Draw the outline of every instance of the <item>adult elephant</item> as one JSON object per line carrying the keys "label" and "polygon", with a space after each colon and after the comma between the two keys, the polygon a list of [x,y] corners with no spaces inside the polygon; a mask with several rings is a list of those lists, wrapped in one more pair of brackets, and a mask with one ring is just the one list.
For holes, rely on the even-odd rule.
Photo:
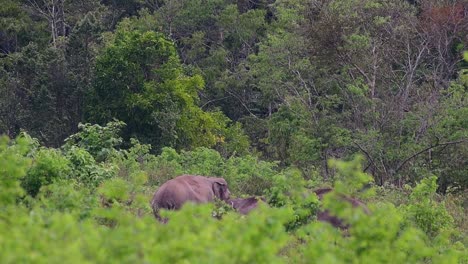
{"label": "adult elephant", "polygon": [[194,175],[182,175],[163,183],[155,193],[151,202],[152,209],[155,216],[158,220],[163,221],[159,215],[159,210],[162,209],[176,210],[181,208],[183,204],[189,201],[196,203],[206,203],[214,201],[216,197],[224,201],[228,201],[230,197],[230,192],[226,181],[222,178],[198,176]]}

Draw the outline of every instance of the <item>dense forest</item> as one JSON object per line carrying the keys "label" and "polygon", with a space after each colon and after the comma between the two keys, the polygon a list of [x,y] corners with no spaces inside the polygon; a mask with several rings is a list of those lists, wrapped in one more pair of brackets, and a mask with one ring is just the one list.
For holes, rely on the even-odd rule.
{"label": "dense forest", "polygon": [[[0,0],[0,249],[1,263],[316,263],[468,263],[468,2],[464,0],[65,0]],[[170,220],[166,224],[156,221],[150,207],[151,197],[161,184],[183,173],[225,178],[233,197],[261,196],[265,203],[245,217],[221,201],[204,205],[187,204],[181,210],[160,212]],[[348,225],[344,230],[316,220],[322,208],[340,217]],[[369,212],[354,207],[342,199],[345,195],[365,201]],[[327,186],[334,190],[322,200],[312,190]]]}

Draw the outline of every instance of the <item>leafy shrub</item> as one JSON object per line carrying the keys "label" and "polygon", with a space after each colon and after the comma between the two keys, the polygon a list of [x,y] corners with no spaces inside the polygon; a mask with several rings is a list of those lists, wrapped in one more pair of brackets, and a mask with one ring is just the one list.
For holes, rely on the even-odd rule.
{"label": "leafy shrub", "polygon": [[218,143],[216,148],[220,153],[223,157],[236,156],[240,156],[248,154],[248,152],[250,145],[249,139],[243,130],[241,124],[237,122],[229,126],[224,129],[224,135]]}
{"label": "leafy shrub", "polygon": [[407,185],[404,186],[404,188],[400,188],[393,185],[387,184],[382,185],[384,186],[375,186],[376,195],[369,200],[377,202],[384,201],[386,201],[391,203],[397,206],[401,205],[406,204],[409,202],[409,197],[411,192],[411,188]]}
{"label": "leafy shrub", "polygon": [[145,166],[145,170],[148,171],[149,177],[149,185],[160,185],[178,175],[181,175],[184,171],[180,161],[181,157],[180,156],[175,149],[166,147],[162,149],[162,153],[153,159],[149,161]]}
{"label": "leafy shrub", "polygon": [[101,126],[97,124],[92,125],[88,123],[78,125],[79,132],[68,137],[65,141],[64,149],[67,150],[73,146],[76,146],[84,149],[90,153],[98,162],[103,161],[115,154],[117,146],[122,143],[122,139],[119,135],[120,131],[125,126],[125,122],[120,121],[107,122],[106,126]]}
{"label": "leafy shrub", "polygon": [[306,183],[302,177],[301,172],[296,169],[290,169],[284,171],[272,177],[271,188],[265,190],[265,194],[270,205],[277,207],[285,206],[286,204],[299,202],[304,196],[305,187]]}
{"label": "leafy shrub", "polygon": [[[467,257],[465,247],[460,243],[453,244],[447,235],[440,235],[435,239],[431,241],[432,236],[431,232],[426,232],[426,225],[421,229],[405,224],[407,215],[390,203],[381,203],[370,205],[371,214],[365,214],[361,208],[355,208],[349,203],[343,200],[338,194],[338,190],[351,193],[360,189],[369,178],[360,171],[360,157],[348,162],[340,161],[331,161],[340,176],[347,184],[340,181],[334,182],[335,190],[324,196],[323,207],[338,216],[350,225],[345,236],[328,224],[312,222],[297,230],[296,235],[300,244],[294,248],[288,254],[294,256],[294,263],[410,263],[456,263]],[[439,225],[441,220],[447,220],[445,214],[441,214],[441,207],[435,209],[427,214],[420,214],[422,207],[426,207],[431,204],[420,204],[415,200],[427,201],[428,197],[435,192],[435,178],[427,179],[419,186],[415,188],[414,201],[418,209],[413,211],[414,207],[410,207],[409,215],[418,215],[435,220],[435,226]],[[422,210],[427,213],[428,207]]]}
{"label": "leafy shrub", "polygon": [[[229,213],[223,217],[222,222],[209,217],[212,206],[195,206],[188,203],[180,212],[168,213],[170,220],[166,228],[160,229],[162,236],[153,236],[158,242],[154,247],[153,255],[157,263],[167,263],[184,259],[191,262],[200,263],[279,263],[280,259],[277,254],[285,244],[288,238],[282,223],[289,218],[289,211],[281,209],[260,208],[247,217],[240,217],[236,214]],[[164,238],[169,236],[175,238],[168,240]],[[193,219],[188,224],[186,219]],[[179,249],[174,253],[173,248]]]}
{"label": "leafy shrub", "polygon": [[428,235],[432,237],[436,236],[445,229],[449,229],[453,228],[453,219],[447,211],[443,203],[439,203],[435,201],[435,198],[437,186],[436,182],[438,177],[432,176],[431,177],[423,179],[413,190],[410,196],[410,204],[403,206],[405,213],[406,221],[413,223],[426,233]]}
{"label": "leafy shrub", "polygon": [[235,212],[235,209],[229,204],[217,198],[216,197],[214,203],[214,208],[212,212],[212,216],[218,219],[220,219],[229,212]]}
{"label": "leafy shrub", "polygon": [[302,133],[297,133],[292,136],[291,141],[291,145],[288,151],[290,155],[290,159],[291,163],[303,170],[305,175],[310,175],[314,168],[313,164],[320,159],[320,146],[321,142],[317,139],[308,137]]}
{"label": "leafy shrub", "polygon": [[129,194],[130,189],[126,181],[120,178],[114,178],[104,182],[100,189],[98,190],[99,194],[101,194],[105,200],[110,201],[124,202],[128,200],[130,196],[129,197],[130,193]]}
{"label": "leafy shrub", "polygon": [[[327,224],[313,222],[300,228],[296,233],[297,239],[301,241],[300,245],[294,248],[295,252],[290,254],[296,257],[294,261],[298,263],[313,262],[349,263],[425,263],[429,261],[435,263],[456,263],[466,258],[465,247],[459,243],[452,244],[448,236],[439,235],[436,240],[432,240],[433,235],[425,230],[426,226],[422,225],[423,229],[406,224],[407,213],[400,210],[390,203],[379,203],[370,205],[371,213],[366,215],[360,207],[355,208],[349,203],[341,199],[337,192],[346,193],[357,193],[370,178],[361,172],[360,165],[360,160],[359,156],[351,161],[332,161],[331,164],[337,169],[338,177],[344,181],[334,182],[335,191],[324,196],[323,207],[338,216],[350,225],[345,236]],[[409,215],[419,215],[421,211],[427,213],[429,203],[421,204],[420,200],[427,202],[428,197],[436,192],[435,178],[423,180],[420,186],[416,186],[413,200],[416,204],[417,210],[411,211],[415,207],[410,207]],[[445,214],[440,214],[442,206],[433,211],[429,211],[429,215],[421,213],[421,217],[428,217],[436,222],[436,227],[439,221],[446,221]]]}
{"label": "leafy shrub", "polygon": [[[407,202],[397,208],[392,204],[384,202],[369,203],[370,215],[342,200],[340,194],[363,194],[362,189],[370,178],[362,172],[360,157],[350,161],[332,161],[338,179],[334,184],[335,191],[325,196],[321,206],[342,218],[350,227],[344,232],[328,224],[314,221],[320,204],[315,194],[308,189],[312,183],[303,179],[300,170],[289,168],[280,172],[274,163],[262,162],[251,156],[224,159],[211,150],[204,149],[178,154],[174,149],[166,149],[157,157],[148,154],[148,148],[137,143],[130,150],[120,151],[105,163],[97,163],[90,153],[83,148],[75,146],[69,148],[64,156],[54,149],[39,149],[34,153],[35,162],[29,171],[41,175],[53,175],[51,182],[43,183],[37,196],[17,199],[23,192],[19,184],[29,165],[29,143],[20,139],[12,143],[5,139],[0,139],[0,165],[1,186],[0,235],[0,258],[3,263],[84,263],[88,262],[99,263],[119,262],[144,263],[371,263],[461,263],[468,261],[465,245],[459,241],[463,236],[453,236],[457,231],[447,216],[444,203],[437,203],[435,178],[428,178],[415,187]],[[161,215],[170,221],[164,225],[155,220],[149,204],[151,197],[147,184],[149,167],[155,168],[166,166],[178,170],[192,169],[207,172],[214,170],[224,172],[240,194],[248,195],[243,191],[256,192],[268,186],[264,194],[272,207],[261,204],[247,216],[240,215],[222,201],[203,205],[185,204],[180,211],[161,211]],[[97,188],[92,184],[85,184],[79,173],[96,173],[103,166],[119,167],[124,173],[100,180]],[[72,176],[62,175],[56,170],[66,163]],[[244,182],[254,183],[261,178],[260,184],[250,188],[240,185]],[[50,166],[37,165],[48,161]]]}
{"label": "leafy shrub", "polygon": [[192,151],[182,151],[180,155],[180,161],[182,166],[185,173],[198,175],[219,176],[223,175],[223,169],[224,161],[219,152],[214,150],[202,147],[198,147]]}
{"label": "leafy shrub", "polygon": [[316,220],[317,213],[319,209],[320,204],[317,195],[312,194],[305,197],[300,201],[292,204],[291,207],[294,213],[293,214],[294,218],[290,221],[286,223],[285,227],[287,231],[292,231],[313,221]]}
{"label": "leafy shrub", "polygon": [[449,194],[445,197],[444,201],[444,205],[447,210],[450,214],[454,220],[454,225],[460,229],[459,237],[460,236],[463,238],[466,245],[468,245],[468,216],[466,208],[468,207],[468,195],[466,192],[459,194]]}
{"label": "leafy shrub", "polygon": [[0,206],[14,203],[15,199],[20,196],[23,195],[24,191],[20,186],[20,182],[19,180],[25,176],[31,160],[24,156],[29,150],[28,141],[23,138],[18,138],[14,143],[10,145],[10,140],[5,136],[0,136]]}
{"label": "leafy shrub", "polygon": [[91,211],[97,204],[96,196],[88,188],[77,188],[73,181],[65,180],[57,181],[49,185],[42,187],[36,198],[37,203],[35,205],[44,210],[51,213],[60,212],[69,213],[77,217],[78,220],[91,216]]}
{"label": "leafy shrub", "polygon": [[[336,173],[334,185],[334,189],[339,193],[351,195],[355,196],[360,192],[364,190],[366,186],[373,182],[372,176],[364,172],[363,173],[362,165],[363,157],[360,155],[356,155],[352,160],[348,161],[334,160],[335,159],[329,160],[329,166],[336,169]],[[373,189],[367,189],[367,193],[363,193],[369,196],[373,195],[374,191]]]}
{"label": "leafy shrub", "polygon": [[83,185],[90,188],[94,188],[98,186],[101,182],[107,179],[114,177],[116,174],[117,166],[113,164],[101,163],[97,163],[92,155],[84,149],[75,146],[71,146],[64,155],[69,159],[72,168],[72,172],[69,177],[75,180],[78,184]]}
{"label": "leafy shrub", "polygon": [[146,144],[142,144],[136,139],[132,138],[130,139],[131,147],[127,150],[120,150],[119,153],[121,155],[117,155],[118,159],[114,159],[113,161],[117,161],[117,163],[121,163],[125,168],[128,172],[141,169],[142,165],[155,156],[150,155],[151,145]]}
{"label": "leafy shrub", "polygon": [[170,213],[170,222],[164,226],[155,222],[151,216],[137,218],[118,207],[103,209],[109,218],[113,217],[118,224],[111,228],[98,225],[91,219],[79,221],[70,213],[56,212],[46,217],[41,217],[41,210],[37,212],[36,217],[30,216],[23,210],[15,212],[14,216],[20,221],[6,223],[0,220],[0,232],[7,237],[15,237],[15,239],[0,239],[0,245],[3,249],[0,254],[3,263],[45,262],[50,263],[62,262],[81,263],[85,262],[104,263],[114,262],[133,263],[173,263],[181,261],[193,263],[280,263],[281,259],[277,254],[287,241],[288,237],[281,224],[288,216],[286,210],[276,209],[266,209],[251,217],[239,218],[236,214],[228,213],[221,222],[211,217],[210,213],[212,209],[211,205],[197,206],[188,204],[179,211]]}
{"label": "leafy shrub", "polygon": [[71,171],[70,163],[68,159],[62,155],[62,154],[59,150],[53,149],[41,148],[34,156],[33,163],[27,174],[23,179],[22,183],[22,187],[26,190],[28,194],[32,196],[36,196],[42,186],[49,184],[56,180],[61,179],[65,179],[70,175]]}
{"label": "leafy shrub", "polygon": [[310,192],[305,188],[307,184],[302,177],[301,171],[297,169],[290,169],[273,176],[272,187],[266,190],[265,193],[269,204],[275,207],[289,207],[293,212],[291,221],[287,222],[285,226],[288,231],[296,229],[316,219],[316,215],[319,208],[319,201],[315,193]]}
{"label": "leafy shrub", "polygon": [[225,166],[225,172],[224,176],[228,182],[230,188],[235,193],[241,192],[252,195],[262,195],[265,190],[271,187],[271,183],[274,175],[278,174],[278,170],[277,163],[262,161],[256,157],[249,155],[241,157],[232,157],[227,160]]}
{"label": "leafy shrub", "polygon": [[382,204],[372,209],[372,216],[363,215],[357,216],[349,231],[349,237],[345,237],[335,229],[328,225],[321,223],[311,223],[297,232],[299,239],[306,242],[298,247],[295,256],[295,263],[308,263],[312,262],[329,263],[426,263],[429,259],[434,263],[457,263],[461,256],[462,251],[456,250],[441,250],[449,244],[447,240],[438,245],[429,245],[424,233],[412,227],[401,229],[403,218],[396,208],[389,204]]}

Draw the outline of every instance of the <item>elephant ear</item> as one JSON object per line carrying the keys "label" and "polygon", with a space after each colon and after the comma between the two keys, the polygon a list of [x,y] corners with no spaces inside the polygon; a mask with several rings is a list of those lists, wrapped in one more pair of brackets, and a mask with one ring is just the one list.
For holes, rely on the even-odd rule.
{"label": "elephant ear", "polygon": [[225,201],[229,199],[229,191],[227,186],[227,182],[222,178],[211,178],[212,184],[212,189],[215,196]]}

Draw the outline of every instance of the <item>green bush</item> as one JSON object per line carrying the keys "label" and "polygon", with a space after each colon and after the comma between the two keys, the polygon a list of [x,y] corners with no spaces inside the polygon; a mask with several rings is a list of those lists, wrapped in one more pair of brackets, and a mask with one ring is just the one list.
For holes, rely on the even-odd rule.
{"label": "green bush", "polygon": [[71,163],[72,171],[68,178],[73,179],[79,184],[91,188],[97,187],[101,182],[107,179],[114,177],[117,173],[117,166],[113,164],[105,163],[97,163],[92,155],[84,149],[75,146],[71,146],[66,152],[65,155]]}
{"label": "green bush", "polygon": [[[342,181],[334,182],[335,190],[324,196],[323,207],[349,224],[349,228],[342,233],[328,224],[312,222],[300,228],[295,232],[299,245],[293,248],[289,254],[295,257],[293,263],[429,263],[458,263],[467,259],[466,249],[460,242],[452,243],[450,234],[454,232],[450,219],[443,206],[435,203],[431,199],[436,190],[435,178],[428,178],[415,188],[411,198],[412,204],[402,210],[389,203],[382,203],[370,204],[370,214],[366,214],[360,207],[354,208],[351,204],[342,199],[340,193],[353,193],[360,189],[369,178],[360,171],[360,157],[348,162],[338,161],[332,161]],[[415,222],[415,225],[407,225],[408,218]],[[439,231],[437,237],[433,230]]]}
{"label": "green bush", "polygon": [[[371,196],[370,215],[342,199],[341,194],[370,196],[373,192],[362,192],[370,177],[362,172],[360,157],[350,161],[335,161],[329,162],[336,171],[335,191],[325,196],[321,204],[309,188],[312,182],[303,180],[301,170],[290,168],[279,171],[275,163],[263,162],[252,156],[234,157],[225,160],[215,151],[203,148],[179,154],[174,149],[165,149],[160,156],[150,156],[148,146],[134,142],[133,148],[119,151],[105,162],[96,162],[93,156],[83,148],[72,146],[62,155],[60,151],[52,149],[41,149],[31,152],[29,141],[25,138],[11,142],[3,137],[0,141],[0,188],[0,258],[3,263],[257,263],[465,263],[468,259],[464,238],[455,227],[444,205],[435,194],[436,177],[427,178],[414,188],[409,198],[398,207]],[[152,214],[149,202],[155,187],[148,183],[148,172],[170,166],[173,172],[190,172],[211,173],[218,171],[224,174],[239,196],[249,195],[262,191],[270,206],[262,203],[248,215],[241,215],[219,200],[215,204],[195,205],[187,202],[180,211],[160,211],[161,215],[169,219],[167,224],[159,223]],[[314,221],[319,205],[338,216],[350,226],[347,230],[338,230],[329,224]],[[20,185],[24,176],[44,179],[36,196],[19,199],[24,193]],[[98,174],[102,166],[118,167],[120,172],[88,184],[86,175]],[[173,174],[159,174],[167,178]],[[246,181],[253,186],[241,185]]]}
{"label": "green bush", "polygon": [[76,146],[84,149],[90,153],[98,162],[103,161],[115,154],[116,148],[122,143],[122,139],[119,134],[126,123],[120,121],[107,122],[106,126],[101,126],[97,124],[92,125],[88,123],[78,125],[79,132],[68,137],[65,141],[64,149],[67,150],[73,146]]}
{"label": "green bush", "polygon": [[162,149],[162,153],[153,159],[148,162],[145,166],[145,170],[148,171],[149,177],[149,185],[160,185],[178,175],[181,175],[184,171],[180,161],[181,157],[180,156],[175,149],[166,147]]}
{"label": "green bush", "polygon": [[218,143],[216,149],[221,153],[223,157],[234,156],[240,156],[248,154],[250,146],[249,138],[245,133],[240,123],[235,123],[229,126],[224,129],[224,135]]}
{"label": "green bush", "polygon": [[219,177],[223,175],[223,171],[224,161],[220,154],[216,151],[211,149],[202,147],[194,149],[193,151],[182,151],[180,155],[180,162],[185,173],[197,175],[202,175],[217,176]]}
{"label": "green bush", "polygon": [[42,186],[49,184],[56,180],[60,179],[64,179],[70,176],[71,170],[70,161],[65,157],[62,154],[59,150],[53,149],[42,148],[37,151],[34,156],[32,166],[28,171],[26,176],[22,179],[22,187],[26,190],[28,194],[32,196],[36,196]]}
{"label": "green bush", "polygon": [[235,193],[241,192],[252,195],[263,195],[264,191],[271,187],[271,183],[274,175],[278,175],[279,171],[277,164],[278,163],[262,161],[256,157],[249,155],[241,157],[231,157],[226,162],[224,172],[225,170],[224,176],[229,184],[230,188]]}
{"label": "green bush", "polygon": [[443,203],[438,203],[435,199],[437,187],[436,181],[438,177],[433,176],[423,179],[413,190],[410,196],[410,200],[408,205],[402,207],[405,212],[405,216],[407,221],[416,225],[428,235],[434,237],[444,230],[449,230],[453,228],[454,220],[447,211]]}
{"label": "green bush", "polygon": [[69,213],[76,217],[78,220],[90,217],[92,209],[97,206],[97,198],[91,190],[86,188],[77,188],[74,181],[62,180],[46,186],[42,187],[36,198],[35,207],[43,210],[52,214],[55,212]]}
{"label": "green bush", "polygon": [[294,263],[406,263],[458,263],[463,256],[463,249],[458,250],[454,247],[450,248],[450,243],[446,240],[437,245],[430,245],[423,231],[410,227],[402,229],[403,218],[396,208],[389,204],[382,204],[377,207],[372,208],[372,215],[356,215],[349,232],[349,237],[345,236],[327,224],[319,223],[312,223],[304,227],[297,232],[298,239],[305,241],[296,249]]}
{"label": "green bush", "polygon": [[0,206],[14,203],[15,199],[23,195],[24,191],[20,186],[20,180],[26,175],[31,159],[24,156],[29,150],[28,141],[23,138],[18,138],[17,141],[10,144],[10,140],[5,136],[0,136]]}

